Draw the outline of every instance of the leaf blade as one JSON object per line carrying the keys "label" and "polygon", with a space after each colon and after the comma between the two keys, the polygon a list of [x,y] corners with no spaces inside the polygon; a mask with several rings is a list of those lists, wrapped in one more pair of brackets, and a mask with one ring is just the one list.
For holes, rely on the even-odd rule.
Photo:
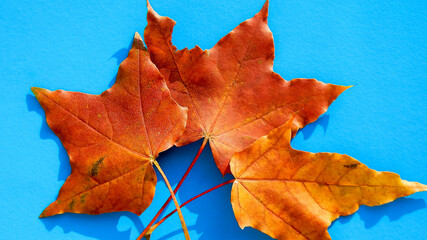
{"label": "leaf blade", "polygon": [[140,36],[136,32],[132,47],[126,60],[120,65],[116,82],[112,87],[99,95],[94,95],[60,90],[54,91],[38,88],[32,88],[33,92],[45,111],[48,124],[61,141],[69,155],[72,172],[60,190],[57,200],[47,207],[39,217],[45,217],[68,212],[95,214],[117,211],[130,211],[140,215],[149,206],[154,196],[154,191],[157,180],[155,172],[151,164],[160,152],[170,148],[179,138],[185,129],[187,109],[180,106],[170,97],[170,93],[161,75],[156,67],[151,61]]}
{"label": "leaf blade", "polygon": [[[222,174],[229,172],[229,162],[233,153],[243,150],[260,137],[266,134],[273,129],[283,124],[294,114],[298,116],[295,122],[295,130],[315,121],[327,108],[347,87],[321,83],[313,79],[295,79],[291,81],[286,81],[273,71],[274,47],[272,34],[267,24],[268,8],[268,0],[254,17],[243,22],[220,40],[212,49],[203,51],[197,46],[190,50],[186,49],[178,50],[172,43],[172,33],[175,23],[172,19],[158,15],[148,3],[147,26],[144,32],[144,38],[153,61],[159,69],[171,90],[172,96],[178,103],[189,108],[188,123],[185,132],[176,145],[181,146],[195,141],[201,138],[208,138],[217,165]],[[304,84],[305,88],[297,87]]]}
{"label": "leaf blade", "polygon": [[284,125],[274,130],[268,135],[261,138],[255,142],[246,150],[234,154],[231,163],[231,170],[236,179],[233,184],[231,201],[235,215],[240,227],[251,226],[260,230],[277,239],[330,239],[327,229],[331,222],[340,216],[352,214],[362,205],[374,206],[384,204],[419,191],[427,191],[427,186],[419,183],[405,181],[400,179],[399,175],[389,172],[378,172],[369,168],[355,159],[348,156],[335,153],[312,153],[295,150],[291,148],[290,143],[292,131],[292,119]]}

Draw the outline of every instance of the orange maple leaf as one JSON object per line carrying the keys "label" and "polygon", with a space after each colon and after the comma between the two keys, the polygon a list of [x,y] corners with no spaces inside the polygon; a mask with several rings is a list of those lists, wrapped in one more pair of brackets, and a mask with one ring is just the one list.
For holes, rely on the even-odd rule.
{"label": "orange maple leaf", "polygon": [[316,240],[331,239],[327,230],[332,221],[340,216],[349,215],[357,211],[360,205],[374,206],[384,204],[419,191],[427,191],[427,186],[419,183],[402,180],[397,174],[389,172],[378,172],[369,168],[355,159],[348,156],[335,153],[312,153],[295,150],[290,147],[292,119],[285,124],[256,141],[248,148],[241,152],[233,154],[230,164],[232,173],[236,179],[233,184],[231,196],[232,207],[240,227],[251,226],[277,239],[286,240],[311,239]]}
{"label": "orange maple leaf", "polygon": [[48,206],[39,217],[45,217],[66,212],[93,214],[118,211],[129,211],[140,215],[150,204],[153,198],[157,180],[152,164],[159,153],[171,147],[179,139],[185,128],[188,110],[180,106],[172,99],[166,84],[157,68],[150,60],[149,55],[144,46],[140,36],[137,32],[134,38],[133,45],[126,60],[120,64],[116,82],[111,88],[99,95],[94,95],[58,90],[53,92],[45,89],[32,87],[32,90],[46,113],[46,119],[49,126],[60,139],[69,155],[72,172],[60,190],[57,200]]}
{"label": "orange maple leaf", "polygon": [[203,51],[197,46],[191,50],[185,49],[177,51],[171,42],[172,33],[175,23],[171,18],[159,16],[148,3],[147,26],[144,33],[144,38],[152,60],[159,69],[165,79],[173,97],[179,104],[189,108],[188,122],[185,132],[176,145],[181,146],[195,141],[201,138],[208,140],[216,163],[222,174],[229,172],[229,162],[233,153],[243,150],[260,137],[283,124],[295,113],[294,130],[298,129],[314,121],[327,110],[328,106],[348,87],[326,84],[313,79],[294,79],[290,81],[286,81],[273,71],[274,47],[272,34],[267,24],[268,6],[268,0],[259,13],[252,18],[242,23],[218,42],[212,49]]}

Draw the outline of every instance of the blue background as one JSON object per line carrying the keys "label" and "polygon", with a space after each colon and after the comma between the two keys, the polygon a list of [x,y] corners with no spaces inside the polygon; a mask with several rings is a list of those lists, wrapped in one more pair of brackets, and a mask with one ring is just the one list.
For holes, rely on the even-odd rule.
{"label": "blue background", "polygon": [[[1,99],[0,178],[0,233],[1,239],[135,239],[163,203],[168,194],[163,180],[159,180],[153,204],[140,216],[125,212],[104,214],[96,216],[68,214],[38,220],[39,213],[56,198],[59,189],[70,172],[67,154],[57,138],[47,126],[43,110],[30,92],[31,86],[99,94],[114,82],[119,63],[126,58],[135,30],[142,33],[146,24],[146,8],[144,0],[106,1],[1,0],[0,5],[0,93]],[[301,77],[314,78],[324,82],[355,86],[341,95],[321,118],[298,133],[292,143],[295,148],[315,152],[337,152],[353,156],[374,169],[398,172],[404,179],[427,183],[426,113],[427,69],[426,57],[427,5],[425,0],[332,1],[302,0],[271,0],[269,24],[275,38],[276,56],[274,69],[286,79]],[[172,41],[180,48],[199,45],[204,49],[209,48],[241,22],[253,16],[263,5],[263,0],[227,1],[229,0],[205,1],[195,0],[171,1],[151,0],[152,5],[159,14],[168,16],[177,21]],[[361,207],[357,213],[337,220],[329,230],[333,239],[427,239],[427,193],[418,193],[380,207]],[[197,200],[182,209],[193,239],[271,239],[265,235],[253,229],[240,230],[234,218],[229,200],[231,186],[229,185]],[[224,181],[213,161],[210,150],[206,149],[177,196],[182,202],[200,192]],[[177,183],[199,147],[198,142],[181,148],[174,148],[162,154],[159,160],[173,184]],[[169,219],[154,232],[152,239],[183,239],[179,222],[176,216]]]}

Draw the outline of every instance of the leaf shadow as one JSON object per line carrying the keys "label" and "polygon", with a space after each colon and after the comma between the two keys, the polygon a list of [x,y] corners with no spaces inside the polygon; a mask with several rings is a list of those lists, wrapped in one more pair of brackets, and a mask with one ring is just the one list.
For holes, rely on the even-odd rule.
{"label": "leaf shadow", "polygon": [[132,40],[127,48],[122,48],[116,51],[110,58],[111,60],[112,58],[116,59],[117,66],[118,65],[127,57],[130,50],[132,46]]}
{"label": "leaf shadow", "polygon": [[42,122],[40,132],[40,138],[44,140],[48,139],[52,140],[57,144],[58,148],[58,156],[60,163],[59,171],[58,175],[58,179],[63,181],[68,177],[71,172],[71,168],[69,162],[69,158],[67,153],[61,142],[57,136],[52,131],[47,124],[44,110],[43,109],[35,97],[31,94],[27,94],[26,98],[26,102],[28,111],[32,112],[33,111],[39,114],[42,118]]}
{"label": "leaf shadow", "polygon": [[329,114],[324,114],[314,122],[307,125],[303,128],[298,131],[301,132],[303,134],[304,140],[306,140],[311,137],[318,125],[319,126],[323,128],[323,133],[325,134],[327,130],[329,123],[330,118]]}
{"label": "leaf shadow", "polygon": [[[180,147],[174,146],[166,151],[160,153],[157,160],[165,173],[170,183],[173,188],[179,181],[187,169],[195,155],[197,150],[203,141],[200,140],[193,143]],[[157,175],[157,180],[164,182],[164,180],[160,174],[159,174],[157,169],[155,168]],[[188,177],[183,184],[184,186],[188,180]],[[190,174],[194,174],[192,173],[196,171],[193,169]]]}
{"label": "leaf shadow", "polygon": [[339,218],[332,222],[330,226],[327,228],[330,229],[336,224],[336,222],[342,223],[340,224],[345,224],[350,222],[351,220],[355,215],[356,214],[353,214],[345,216],[340,216]]}
{"label": "leaf shadow", "polygon": [[426,208],[426,204],[424,199],[406,198],[400,198],[392,202],[384,205],[373,207],[363,206],[359,209],[358,213],[360,217],[362,221],[363,219],[365,228],[367,229],[371,228],[377,224],[383,217],[387,216],[390,221],[395,221],[399,220],[403,216],[424,208]]}
{"label": "leaf shadow", "polygon": [[[199,148],[202,143],[202,139],[193,143],[180,147],[173,147],[163,152],[161,152],[157,158],[158,162],[168,179],[172,187],[174,189],[191,163]],[[182,230],[176,213],[166,221],[176,221],[176,228],[163,231],[159,229],[153,232],[151,239],[157,239],[162,240],[179,238],[182,234]],[[189,175],[176,195],[179,202],[182,203],[191,197],[197,194],[194,189],[192,189],[189,198],[187,195],[183,196],[182,193],[183,189],[194,186],[193,178],[196,173],[197,169],[193,168]],[[159,183],[165,184],[165,181],[160,174],[157,168],[155,168],[157,179],[156,194],[160,194],[159,190],[165,193],[165,198],[160,201],[162,203],[170,196],[165,187],[161,190]],[[159,220],[171,211],[175,210],[175,207],[172,201],[171,201],[165,211],[160,215]],[[188,230],[196,230],[199,226],[192,226],[187,223]],[[196,165],[197,166],[201,160],[200,157]],[[206,147],[202,154],[202,155],[206,152]]]}
{"label": "leaf shadow", "polygon": [[111,88],[114,84],[116,82],[117,74],[114,75],[114,76],[110,81],[108,85],[108,88]]}
{"label": "leaf shadow", "polygon": [[[129,52],[132,46],[133,38],[132,40],[127,48],[122,48],[116,51],[110,58],[111,59],[116,59],[116,64],[118,65],[125,60],[128,55]],[[110,81],[108,85],[109,88],[111,88],[114,84],[116,80],[117,74],[117,72],[112,79]]]}
{"label": "leaf shadow", "polygon": [[[263,233],[251,228],[240,229],[235,219],[230,200],[232,184],[228,184],[199,198],[185,206],[184,209],[189,210],[192,214],[197,215],[196,223],[190,224],[189,229],[198,233],[200,240],[206,240],[218,237],[219,229],[222,236],[227,236],[226,239],[250,239],[269,240],[273,239]],[[230,173],[223,177],[215,164],[209,145],[207,145],[188,177],[178,192],[177,197],[183,202],[208,189],[233,178]],[[167,168],[176,169],[175,161],[184,166],[179,169],[180,174],[177,180],[179,180],[199,148],[201,141],[179,148],[175,148],[174,151],[167,151],[163,160],[168,159]],[[182,234],[182,229],[166,233],[165,237],[163,235],[158,239],[165,240],[169,238],[173,239],[175,235]],[[182,164],[178,159],[186,159],[191,160]],[[172,159],[169,160],[169,156],[176,159]],[[178,220],[170,218],[172,221]]]}
{"label": "leaf shadow", "polygon": [[[167,234],[162,236],[163,237],[158,238],[158,240],[164,240],[173,239],[177,238],[174,236],[179,236],[183,234],[183,230],[180,228],[178,229],[173,231]],[[194,226],[189,226],[187,227],[189,231],[194,230],[197,228]]]}
{"label": "leaf shadow", "polygon": [[373,227],[384,217],[387,216],[390,221],[395,221],[399,220],[403,216],[427,207],[424,199],[404,198],[399,198],[392,202],[383,205],[371,207],[362,205],[356,213],[348,216],[342,216],[340,217],[330,225],[329,230],[337,222],[344,224],[350,222],[353,217],[357,214],[361,217],[359,218],[364,222],[364,226],[367,230]]}
{"label": "leaf shadow", "polygon": [[122,217],[127,218],[131,220],[140,233],[145,228],[137,215],[129,212],[116,212],[114,213],[107,213],[100,215],[96,215],[78,214],[68,213],[40,219],[40,220],[48,231],[52,230],[57,226],[61,227],[65,233],[76,232],[76,233],[101,240],[118,239],[130,239],[130,237],[132,226],[125,230],[121,230],[117,229],[117,226]]}

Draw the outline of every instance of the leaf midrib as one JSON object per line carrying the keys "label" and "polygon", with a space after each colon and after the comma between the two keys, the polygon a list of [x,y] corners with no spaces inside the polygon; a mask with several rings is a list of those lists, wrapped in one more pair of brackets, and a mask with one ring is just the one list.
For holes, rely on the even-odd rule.
{"label": "leaf midrib", "polygon": [[322,183],[314,181],[303,180],[285,179],[265,179],[245,178],[236,178],[236,182],[263,182],[279,182],[308,183],[315,183],[321,185],[329,186],[350,187],[383,187],[398,188],[402,187],[405,188],[405,186],[395,185],[377,185],[363,184],[359,185],[353,184],[341,184],[337,182],[338,183]]}

